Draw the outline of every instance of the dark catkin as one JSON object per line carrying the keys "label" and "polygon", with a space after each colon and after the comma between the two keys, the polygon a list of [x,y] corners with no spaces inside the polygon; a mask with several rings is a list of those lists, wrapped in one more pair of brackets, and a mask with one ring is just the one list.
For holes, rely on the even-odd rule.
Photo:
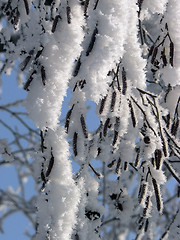
{"label": "dark catkin", "polygon": [[167,89],[165,92],[164,100],[166,104],[167,101],[167,97],[170,92],[171,90],[172,92],[172,88],[171,84],[168,84]]}
{"label": "dark catkin", "polygon": [[158,211],[161,211],[162,207],[161,204],[161,198],[158,186],[157,181],[153,178],[152,177],[152,181],[155,193],[157,208]]}
{"label": "dark catkin", "polygon": [[145,203],[145,207],[143,211],[143,216],[146,217],[147,215],[148,210],[150,201],[150,196],[147,196]]}
{"label": "dark catkin", "polygon": [[114,165],[116,161],[116,160],[115,158],[112,162],[107,165],[108,168],[112,168]]}
{"label": "dark catkin", "polygon": [[143,200],[146,196],[146,191],[147,193],[146,189],[147,191],[147,184],[143,183],[144,184],[140,185],[140,187],[138,195],[138,200],[140,204],[141,204]]}
{"label": "dark catkin", "polygon": [[122,94],[125,95],[127,90],[127,85],[126,72],[123,66],[122,71]]}
{"label": "dark catkin", "polygon": [[107,118],[105,122],[103,131],[103,135],[106,137],[107,133],[107,130],[110,122],[110,118]]}
{"label": "dark catkin", "polygon": [[26,14],[29,15],[29,8],[28,1],[26,0],[24,0],[25,10],[26,10]]}
{"label": "dark catkin", "polygon": [[164,47],[162,53],[161,51],[161,56],[163,63],[164,66],[168,65],[167,64],[167,60],[165,52],[165,48]]}
{"label": "dark catkin", "polygon": [[75,240],[80,240],[79,237],[79,236],[76,232],[75,236]]}
{"label": "dark catkin", "polygon": [[8,17],[8,21],[11,21],[12,24],[14,24],[14,22],[13,18],[15,13],[15,9],[13,9],[10,13]]}
{"label": "dark catkin", "polygon": [[136,128],[136,120],[133,107],[132,106],[131,101],[129,101],[129,105],[131,117],[132,123],[134,128],[135,126]]}
{"label": "dark catkin", "polygon": [[44,5],[49,6],[51,6],[52,2],[54,4],[53,2],[56,2],[53,0],[45,0],[45,1]]}
{"label": "dark catkin", "polygon": [[155,47],[152,54],[151,63],[153,64],[156,58],[158,51],[158,47]]}
{"label": "dark catkin", "polygon": [[165,28],[168,32],[169,30],[168,29],[168,25],[169,24],[165,23]]}
{"label": "dark catkin", "polygon": [[155,166],[155,158],[153,157],[151,158],[151,162],[153,166],[154,168]]}
{"label": "dark catkin", "polygon": [[20,19],[20,13],[17,9],[15,20],[14,18],[14,26],[16,30],[16,26],[17,26]]}
{"label": "dark catkin", "polygon": [[98,30],[96,26],[91,37],[90,43],[86,52],[86,56],[90,56],[89,55],[92,50],[96,39],[96,35],[98,34]]}
{"label": "dark catkin", "polygon": [[73,139],[73,151],[75,156],[77,156],[78,152],[77,154],[77,141],[78,133],[74,132]]}
{"label": "dark catkin", "polygon": [[120,169],[121,163],[121,159],[119,157],[116,167],[115,171],[117,175],[118,174]]}
{"label": "dark catkin", "polygon": [[171,134],[175,136],[177,132],[179,125],[179,118],[176,118],[176,120],[175,118],[171,127]]}
{"label": "dark catkin", "polygon": [[44,182],[46,182],[46,180],[43,170],[41,170],[41,180]]}
{"label": "dark catkin", "polygon": [[152,46],[151,47],[149,51],[148,58],[152,55],[154,49],[154,45]]}
{"label": "dark catkin", "polygon": [[26,82],[24,86],[24,90],[29,91],[29,89],[28,88],[33,80],[33,75],[37,73],[36,70],[34,70]]}
{"label": "dark catkin", "polygon": [[99,156],[101,152],[101,148],[99,146],[97,149],[97,156]]}
{"label": "dark catkin", "polygon": [[79,81],[79,85],[80,89],[83,89],[86,83],[86,82],[85,78],[84,80]]}
{"label": "dark catkin", "polygon": [[43,131],[40,131],[40,135],[41,143],[41,150],[43,154],[44,151],[44,140]]}
{"label": "dark catkin", "polygon": [[119,202],[117,202],[114,204],[116,208],[117,209],[121,211],[123,211],[123,205]]}
{"label": "dark catkin", "polygon": [[135,163],[134,167],[135,166],[136,168],[139,164],[140,160],[140,148],[137,148],[136,152],[137,152]]}
{"label": "dark catkin", "polygon": [[107,98],[107,94],[101,101],[101,102],[99,110],[99,114],[102,114],[103,110],[104,110],[105,104]]}
{"label": "dark catkin", "polygon": [[70,121],[71,115],[74,107],[74,103],[73,105],[69,111],[68,111],[66,115],[65,126],[66,132],[68,133]]}
{"label": "dark catkin", "polygon": [[46,74],[44,66],[42,66],[41,69],[41,74],[42,82],[45,87],[46,84]]}
{"label": "dark catkin", "polygon": [[143,220],[139,225],[138,228],[138,230],[141,230],[144,224]]}
{"label": "dark catkin", "polygon": [[50,174],[52,170],[54,163],[54,157],[51,151],[51,157],[49,163],[48,168],[46,172],[46,176],[47,178]]}
{"label": "dark catkin", "polygon": [[114,91],[113,90],[111,102],[110,109],[111,112],[114,112],[114,109],[116,101],[116,92]]}
{"label": "dark catkin", "polygon": [[26,68],[31,58],[31,56],[30,55],[26,57],[22,64],[23,65],[21,69],[21,71],[24,71]]}
{"label": "dark catkin", "polygon": [[99,135],[99,142],[102,142],[102,132],[100,130]]}
{"label": "dark catkin", "polygon": [[154,75],[157,71],[157,69],[153,69],[152,67],[151,71],[153,74]]}
{"label": "dark catkin", "polygon": [[7,12],[11,5],[11,0],[8,0],[8,1],[4,10],[4,12]]}
{"label": "dark catkin", "polygon": [[29,91],[28,87],[29,87],[33,79],[33,77],[30,77],[26,82],[24,85],[24,90]]}
{"label": "dark catkin", "polygon": [[149,224],[149,220],[147,218],[146,220],[144,230],[146,232],[147,232]]}
{"label": "dark catkin", "polygon": [[87,12],[89,4],[89,1],[91,0],[85,0],[84,9],[84,16],[87,17]]}
{"label": "dark catkin", "polygon": [[77,76],[81,66],[81,59],[80,56],[78,60],[77,60],[76,64],[73,75],[75,78]]}
{"label": "dark catkin", "polygon": [[150,137],[149,136],[145,136],[144,139],[145,144],[150,144],[151,140],[150,142]]}
{"label": "dark catkin", "polygon": [[161,165],[162,151],[160,149],[156,149],[155,152],[155,159],[156,169],[159,170]]}
{"label": "dark catkin", "polygon": [[127,171],[128,167],[128,162],[125,161],[124,164],[124,171]]}
{"label": "dark catkin", "polygon": [[118,117],[116,117],[115,126],[114,127],[116,131],[118,131],[120,124],[120,118]]}
{"label": "dark catkin", "polygon": [[83,115],[82,113],[80,119],[83,132],[85,138],[88,138],[88,134],[86,125],[85,120]]}
{"label": "dark catkin", "polygon": [[142,186],[144,185],[140,185],[138,196],[138,200],[140,204],[142,200],[141,194],[142,192]]}
{"label": "dark catkin", "polygon": [[[142,217],[141,216],[138,222],[138,230],[141,230],[144,224],[144,218]],[[136,239],[137,239],[137,238],[136,237]]]}
{"label": "dark catkin", "polygon": [[170,112],[167,116],[166,126],[169,130],[170,124]]}
{"label": "dark catkin", "polygon": [[171,65],[171,66],[175,65],[173,64],[174,60],[174,44],[171,40],[170,44],[169,48],[170,46],[170,51],[169,56],[170,54],[169,62]]}
{"label": "dark catkin", "polygon": [[[116,78],[117,82],[117,88],[120,93],[121,93],[121,88],[119,78],[119,73]],[[121,100],[121,95],[120,97],[120,102]]]}
{"label": "dark catkin", "polygon": [[35,60],[37,60],[39,58],[42,53],[44,49],[44,47],[41,48],[43,49],[38,50],[37,55],[36,53]]}
{"label": "dark catkin", "polygon": [[144,222],[144,218],[142,217],[141,216],[138,222],[138,224],[140,224]]}
{"label": "dark catkin", "polygon": [[114,136],[112,145],[114,146],[116,144],[118,137],[118,131],[115,130],[114,132]]}
{"label": "dark catkin", "polygon": [[54,20],[53,23],[51,31],[53,34],[56,30],[57,24],[59,20],[60,18],[61,20],[61,16],[59,15],[57,15]]}
{"label": "dark catkin", "polygon": [[69,25],[71,22],[71,10],[69,5],[67,5],[66,9],[67,17],[67,21]]}
{"label": "dark catkin", "polygon": [[43,153],[45,148],[46,149],[48,148],[44,146],[44,144],[45,140],[43,135],[43,131],[40,131],[41,147],[42,154]]}
{"label": "dark catkin", "polygon": [[112,199],[110,200],[117,200],[118,199],[118,195],[120,194],[114,193],[113,193],[110,195],[108,196]]}

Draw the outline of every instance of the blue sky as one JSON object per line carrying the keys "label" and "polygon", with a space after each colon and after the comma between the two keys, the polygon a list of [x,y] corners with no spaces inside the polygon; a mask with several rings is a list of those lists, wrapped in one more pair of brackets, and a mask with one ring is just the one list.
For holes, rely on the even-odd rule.
{"label": "blue sky", "polygon": [[[4,234],[0,233],[0,239],[7,240],[18,239],[23,240],[27,240],[30,238],[27,238],[24,234],[25,229],[27,229],[31,231],[31,227],[27,218],[24,217],[22,213],[18,212],[13,214],[4,221],[2,227],[3,225]],[[25,98],[26,94],[26,92],[18,87],[17,84],[16,74],[13,72],[12,76],[7,76],[3,74],[2,80],[2,84],[1,88],[2,90],[0,102],[0,105],[7,104],[8,102],[12,102],[18,99],[20,99]],[[18,186],[18,181],[15,168],[10,166],[2,167],[1,165],[0,170],[0,189],[6,190],[10,185],[15,190]],[[18,126],[18,121],[17,121],[8,114],[3,111],[0,111],[0,119],[1,119],[11,126]],[[10,141],[12,140],[12,136],[10,132],[5,128],[1,125],[0,126],[0,138],[7,138],[9,142]],[[27,197],[29,197],[32,191],[32,185],[31,187],[29,183],[27,183],[28,188]],[[20,110],[23,110],[22,106]]]}

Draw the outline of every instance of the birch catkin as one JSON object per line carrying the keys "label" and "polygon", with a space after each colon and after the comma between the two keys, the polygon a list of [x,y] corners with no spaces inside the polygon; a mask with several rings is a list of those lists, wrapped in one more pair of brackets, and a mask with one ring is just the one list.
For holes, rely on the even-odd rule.
{"label": "birch catkin", "polygon": [[152,177],[152,181],[155,193],[157,208],[157,210],[160,212],[162,209],[162,202],[160,192],[159,187],[156,180],[153,178]]}

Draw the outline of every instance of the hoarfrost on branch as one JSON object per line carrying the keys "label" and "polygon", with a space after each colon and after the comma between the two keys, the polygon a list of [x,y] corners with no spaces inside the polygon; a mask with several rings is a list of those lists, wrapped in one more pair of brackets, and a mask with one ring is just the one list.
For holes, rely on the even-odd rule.
{"label": "hoarfrost on branch", "polygon": [[[27,93],[26,99],[0,106],[0,111],[10,114],[25,128],[26,133],[20,134],[0,118],[0,124],[14,135],[11,149],[6,139],[0,139],[0,166],[12,165],[17,167],[20,186],[17,190],[0,190],[1,207],[0,230],[4,230],[1,222],[16,211],[22,211],[34,227],[35,233],[31,238],[35,240],[48,239],[54,240],[129,239],[131,235],[136,239],[163,239],[168,238],[179,239],[179,212],[178,197],[180,197],[180,153],[179,145],[180,83],[180,45],[178,29],[180,16],[180,2],[176,0],[151,1],[147,0],[48,0],[44,1],[40,0],[3,0],[0,4],[0,29],[1,73],[11,74],[12,70],[16,69],[20,85]],[[90,110],[87,106],[89,100],[96,105],[96,116],[100,122],[96,130],[91,131],[89,121],[87,117]],[[33,177],[37,192],[28,202],[25,197],[24,182],[29,176]],[[32,127],[23,119],[26,114],[32,119],[36,127]],[[26,107],[27,113],[13,110],[21,104]],[[70,99],[67,110],[62,104],[67,94]],[[175,187],[172,191],[168,184],[173,178]],[[28,145],[21,144],[22,138]],[[65,111],[67,117],[61,119]],[[22,170],[25,166],[27,171]]]}

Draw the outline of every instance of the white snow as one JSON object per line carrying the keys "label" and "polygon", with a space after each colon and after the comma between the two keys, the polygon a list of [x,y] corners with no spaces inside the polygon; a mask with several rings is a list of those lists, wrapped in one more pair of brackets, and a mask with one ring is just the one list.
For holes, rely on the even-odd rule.
{"label": "white snow", "polygon": [[[71,77],[72,71],[74,64],[75,59],[79,56],[82,49],[80,45],[82,41],[83,37],[82,25],[83,23],[83,15],[80,8],[76,2],[74,2],[71,7],[72,19],[72,24],[67,24],[66,17],[65,15],[63,19],[58,26],[54,34],[50,32],[46,34],[47,39],[46,39],[43,52],[40,58],[40,65],[44,67],[46,76],[45,85],[44,87],[42,81],[41,73],[38,73],[34,78],[29,88],[30,91],[28,95],[27,100],[26,107],[30,117],[34,122],[39,129],[44,129],[48,126],[50,128],[55,129],[59,121],[58,119],[60,115],[61,111],[62,102],[66,93],[68,85],[68,82]],[[35,26],[33,27],[39,26],[39,22],[34,22]]]}
{"label": "white snow", "polygon": [[[72,232],[75,225],[77,221],[77,213],[81,195],[78,187],[73,180],[71,163],[68,158],[69,158],[69,148],[64,131],[63,127],[60,127],[55,131],[49,129],[45,141],[46,145],[52,147],[52,153],[54,157],[54,164],[51,172],[48,178],[48,182],[46,183],[45,194],[41,194],[37,203],[38,211],[38,219],[39,224],[38,233],[35,239],[38,240],[42,239],[42,236],[47,234],[45,230],[46,228],[50,235],[50,239],[55,240],[64,240],[71,239]],[[45,152],[44,156],[48,156]]]}

